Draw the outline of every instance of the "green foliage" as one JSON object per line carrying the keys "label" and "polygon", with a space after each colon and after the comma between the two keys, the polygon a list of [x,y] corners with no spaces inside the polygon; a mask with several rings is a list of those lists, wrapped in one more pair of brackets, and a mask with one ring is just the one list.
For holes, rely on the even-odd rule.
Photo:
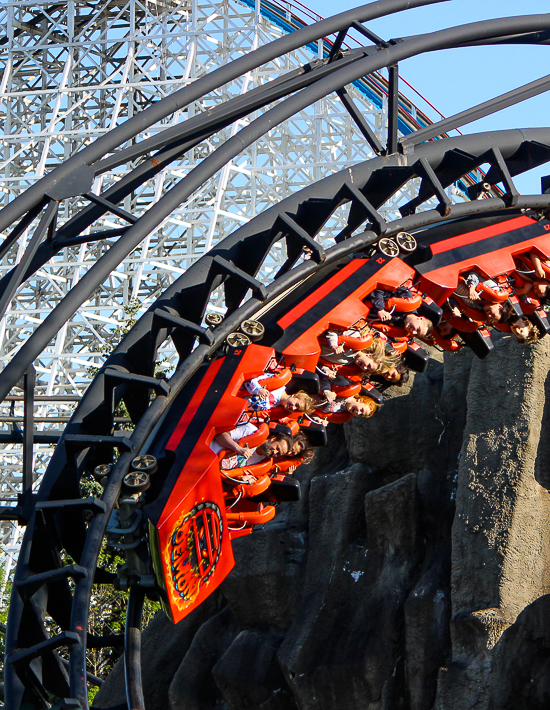
{"label": "green foliage", "polygon": [[[98,636],[124,634],[126,610],[128,599],[128,593],[117,589],[112,585],[94,585],[91,598],[88,619],[89,623],[88,632]],[[111,671],[122,652],[120,648],[87,649],[88,672],[100,678],[105,678]],[[97,566],[113,574],[124,562],[124,558],[114,549],[109,547],[104,539]],[[100,498],[104,489],[90,474],[86,474],[81,480],[80,486],[82,498],[92,496]],[[145,600],[143,614],[143,628],[147,625],[160,608],[160,603]],[[98,690],[96,686],[89,685],[89,697],[91,702]]]}
{"label": "green foliage", "polygon": [[[95,635],[124,635],[126,610],[128,601],[128,593],[116,589],[111,585],[95,585],[91,600],[88,620],[89,624],[88,631]],[[107,676],[122,653],[122,649],[101,648],[103,649],[89,649],[87,654],[88,672],[103,679]],[[124,559],[104,542],[98,561],[98,566],[110,572],[116,572],[117,568],[124,563]],[[160,609],[160,604],[146,600],[144,606],[142,627],[146,626]],[[89,685],[89,697],[90,703],[98,690],[96,686]]]}
{"label": "green foliage", "polygon": [[[0,657],[1,661],[0,666],[0,701],[4,703],[4,694],[3,690],[4,686],[4,662],[3,662],[5,651],[5,637],[8,613],[8,605],[4,602],[10,598],[12,585],[9,581],[6,585],[4,593],[4,599],[0,600]],[[5,575],[5,571],[3,567],[0,567],[0,589],[4,588]]]}

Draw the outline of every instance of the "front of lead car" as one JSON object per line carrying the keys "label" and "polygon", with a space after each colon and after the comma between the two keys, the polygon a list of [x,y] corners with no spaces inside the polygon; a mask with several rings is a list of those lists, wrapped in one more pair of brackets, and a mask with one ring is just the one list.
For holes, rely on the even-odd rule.
{"label": "front of lead car", "polygon": [[[149,451],[164,459],[164,475],[144,509],[149,525],[149,544],[157,582],[165,610],[176,623],[187,615],[217,588],[232,568],[234,563],[218,457],[209,446],[216,434],[232,430],[241,418],[247,406],[246,398],[240,396],[244,381],[262,374],[274,355],[273,349],[251,344],[247,347],[230,349],[226,355],[203,367],[184,389],[173,407],[177,423],[165,424],[171,430],[168,438],[160,429]],[[169,412],[164,422],[171,422]]]}

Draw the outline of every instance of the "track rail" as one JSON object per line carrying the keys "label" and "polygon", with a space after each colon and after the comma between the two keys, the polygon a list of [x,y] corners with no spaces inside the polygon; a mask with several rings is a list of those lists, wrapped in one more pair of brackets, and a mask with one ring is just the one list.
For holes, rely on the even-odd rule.
{"label": "track rail", "polygon": [[[363,250],[381,237],[471,215],[525,208],[550,209],[550,195],[519,196],[512,177],[550,160],[550,128],[503,131],[429,142],[398,152],[396,92],[387,145],[380,156],[309,186],[249,222],[199,260],[163,294],[114,350],[88,389],[60,439],[29,517],[15,578],[6,643],[6,697],[9,707],[50,708],[52,695],[65,708],[87,708],[86,645],[112,645],[112,638],[87,638],[87,616],[94,584],[113,582],[113,575],[96,566],[102,542],[128,466],[192,375],[209,358],[214,357],[230,332],[304,279],[349,254]],[[267,112],[213,154],[140,219],[115,205],[157,167],[150,159],[100,197],[89,193],[90,178],[106,167],[139,157],[132,147],[102,161],[103,156],[167,112],[270,57],[335,31],[346,32],[352,23],[401,9],[430,4],[430,0],[391,1],[369,5],[301,30],[261,50],[201,80],[141,114],[82,151],[0,212],[0,229],[16,222],[5,249],[41,214],[39,224],[21,261],[4,281],[0,305],[57,249],[77,241],[98,216],[109,210],[126,219],[130,226],[38,329],[0,376],[0,393],[4,398],[58,329],[132,248],[209,176],[247,144],[302,107],[366,74],[418,53],[469,42],[504,41],[523,32],[527,42],[546,41],[550,27],[550,15],[478,23],[338,57],[337,53],[312,69],[310,78],[297,72],[276,86],[262,87],[244,107],[238,99],[214,111],[198,125],[184,124],[172,133],[142,144],[143,151],[158,150],[155,159],[169,160],[230,121],[294,91],[293,96]],[[139,672],[139,616],[144,591],[136,579],[128,614],[126,653],[129,707],[142,706]],[[481,185],[471,185],[471,200],[452,205],[445,189],[488,163],[491,167],[483,181],[505,187],[501,195],[477,200]],[[80,478],[96,464],[116,460],[101,499],[80,497]],[[154,377],[157,348],[171,337],[181,361],[168,382]],[[391,197],[413,181],[420,182],[415,199],[401,207],[401,217],[387,223],[379,210]],[[56,205],[59,200],[84,193],[91,203],[76,217],[56,231]],[[288,259],[268,286],[256,279],[274,246],[283,241]],[[213,292],[223,287],[227,312],[224,322],[213,330],[202,323]],[[324,227],[336,210],[345,206],[348,210],[347,225],[326,250],[320,245]],[[116,432],[114,417],[118,403],[124,402],[134,425],[133,433]],[[70,649],[69,674],[56,650],[60,648]],[[48,632],[47,617],[52,619],[58,630]],[[311,250],[311,258],[303,260],[305,246]]]}

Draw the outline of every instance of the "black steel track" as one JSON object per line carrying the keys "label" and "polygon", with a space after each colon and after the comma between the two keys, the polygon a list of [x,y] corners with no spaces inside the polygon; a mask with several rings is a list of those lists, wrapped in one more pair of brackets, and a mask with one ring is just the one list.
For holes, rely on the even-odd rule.
{"label": "black steel track", "polygon": [[[231,331],[295,285],[344,256],[367,248],[381,237],[471,215],[507,210],[550,208],[550,195],[519,196],[512,177],[550,160],[550,128],[502,131],[420,143],[397,140],[397,121],[392,120],[384,154],[315,183],[258,216],[211,250],[170,286],[114,350],[87,391],[59,441],[33,507],[27,511],[27,529],[20,553],[11,602],[6,645],[5,692],[9,708],[47,708],[55,696],[64,708],[88,708],[86,681],[87,614],[94,584],[112,581],[112,575],[96,566],[109,519],[120,492],[122,478],[164,414],[198,368],[217,353]],[[383,0],[305,28],[220,69],[128,121],[69,160],[0,212],[0,229],[14,228],[3,246],[10,246],[31,222],[43,214],[22,260],[0,285],[0,305],[59,248],[92,238],[81,233],[109,209],[128,221],[129,227],[40,327],[0,375],[0,394],[5,397],[62,325],[143,238],[221,166],[279,122],[332,91],[338,91],[357,78],[422,52],[479,42],[545,41],[550,30],[550,14],[483,22],[381,45],[341,56],[336,52],[327,60],[228,104],[196,123],[187,122],[154,143],[142,142],[142,154],[158,149],[155,160],[171,162],[197,142],[258,107],[289,95],[212,154],[141,218],[124,212],[115,205],[152,175],[157,166],[148,160],[100,197],[89,195],[90,205],[68,223],[55,230],[56,205],[60,199],[88,194],[93,175],[136,156],[133,148],[107,159],[103,157],[156,121],[246,71],[331,32],[346,32],[352,24],[411,7],[431,4],[432,0]],[[128,612],[126,655],[129,708],[142,705],[139,668],[139,619],[144,590],[136,579]],[[452,204],[445,190],[482,165],[491,166],[483,181],[503,187],[501,196]],[[80,497],[80,478],[96,464],[112,461],[117,457],[101,500]],[[170,337],[181,358],[174,375],[166,382],[154,377],[157,350]],[[266,286],[255,279],[275,243],[285,242],[288,259],[271,284]],[[420,178],[416,199],[401,207],[402,218],[386,223],[380,210],[398,191]],[[325,252],[317,240],[334,211],[343,205],[348,207],[348,225]],[[211,330],[202,323],[213,290],[223,286],[227,311],[223,324]],[[123,401],[134,423],[133,433],[115,432],[114,411]],[[62,647],[70,651],[69,674],[56,650]],[[52,635],[46,628],[47,616],[58,626]],[[303,261],[303,246],[313,249],[311,258]],[[463,113],[473,117],[479,106]],[[478,185],[469,192],[476,198]]]}

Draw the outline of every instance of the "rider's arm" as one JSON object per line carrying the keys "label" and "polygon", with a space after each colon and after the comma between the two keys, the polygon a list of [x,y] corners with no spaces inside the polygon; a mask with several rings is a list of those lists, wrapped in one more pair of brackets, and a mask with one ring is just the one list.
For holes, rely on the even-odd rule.
{"label": "rider's arm", "polygon": [[370,295],[371,302],[373,309],[377,312],[385,310],[385,300],[384,298],[388,293],[381,289],[375,289]]}
{"label": "rider's arm", "polygon": [[339,344],[339,338],[340,332],[332,330],[328,330],[325,334],[326,340],[328,344],[333,350],[337,348]]}
{"label": "rider's arm", "polygon": [[259,382],[260,379],[266,379],[273,376],[273,373],[265,373],[258,377],[249,380],[244,382],[244,386],[250,394],[255,395],[262,387]]}
{"label": "rider's arm", "polygon": [[258,429],[250,423],[246,423],[228,432],[224,432],[216,435],[210,445],[210,447],[216,454],[224,449],[237,452],[238,453],[244,455],[246,450],[238,444],[239,440],[250,435]]}
{"label": "rider's arm", "polygon": [[537,278],[543,279],[547,277],[542,267],[540,258],[535,254],[531,251],[530,257],[534,267]]}

